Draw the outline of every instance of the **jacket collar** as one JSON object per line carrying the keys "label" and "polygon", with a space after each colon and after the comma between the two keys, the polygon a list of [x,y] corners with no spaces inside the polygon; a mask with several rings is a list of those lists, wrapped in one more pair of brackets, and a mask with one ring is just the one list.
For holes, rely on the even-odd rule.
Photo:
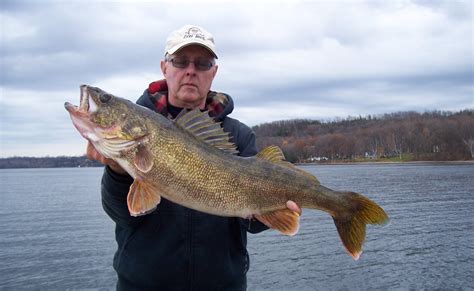
{"label": "jacket collar", "polygon": [[[228,95],[223,93],[213,91],[209,91],[208,95],[206,99],[206,109],[211,117],[218,121],[222,121],[225,117],[233,111],[233,102],[232,98]],[[148,89],[148,93],[152,101],[156,108],[157,112],[165,116],[170,117],[170,113],[168,110],[168,88],[165,79],[150,83]]]}

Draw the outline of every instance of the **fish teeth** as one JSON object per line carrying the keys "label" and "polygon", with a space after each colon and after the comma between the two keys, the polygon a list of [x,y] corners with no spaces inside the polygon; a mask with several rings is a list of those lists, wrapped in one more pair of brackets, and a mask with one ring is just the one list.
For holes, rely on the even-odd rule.
{"label": "fish teeth", "polygon": [[86,85],[81,85],[80,90],[81,88],[80,103],[80,109],[85,112],[88,112],[89,108],[89,99],[88,86]]}
{"label": "fish teeth", "polygon": [[98,107],[94,100],[91,98],[87,98],[89,101],[89,108],[88,112],[91,113],[96,112],[94,111],[98,110]]}

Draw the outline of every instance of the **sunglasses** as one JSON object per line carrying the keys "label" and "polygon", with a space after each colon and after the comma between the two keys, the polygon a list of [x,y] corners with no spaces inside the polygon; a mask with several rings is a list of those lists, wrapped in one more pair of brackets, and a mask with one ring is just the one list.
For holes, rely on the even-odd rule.
{"label": "sunglasses", "polygon": [[188,60],[187,58],[181,57],[174,57],[166,60],[167,61],[171,62],[172,65],[176,68],[178,68],[183,69],[188,67],[190,63],[193,63],[196,69],[196,70],[203,71],[209,71],[214,64],[214,61],[209,59],[202,59],[198,58],[193,61]]}

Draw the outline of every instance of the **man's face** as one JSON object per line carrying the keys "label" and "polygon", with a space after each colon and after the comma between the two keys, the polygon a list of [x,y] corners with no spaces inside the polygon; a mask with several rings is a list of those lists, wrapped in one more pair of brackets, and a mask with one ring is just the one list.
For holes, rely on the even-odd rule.
{"label": "man's face", "polygon": [[[178,51],[170,57],[171,61],[161,61],[161,68],[164,76],[167,82],[169,94],[169,100],[170,104],[179,107],[191,109],[197,107],[204,108],[206,98],[217,70],[217,65],[213,65],[209,70],[199,70],[194,62],[199,61],[200,63],[214,60],[213,55],[206,49],[198,45],[190,45]],[[183,68],[175,67],[180,64],[186,64],[186,60],[192,62]],[[173,64],[173,58],[176,63]]]}

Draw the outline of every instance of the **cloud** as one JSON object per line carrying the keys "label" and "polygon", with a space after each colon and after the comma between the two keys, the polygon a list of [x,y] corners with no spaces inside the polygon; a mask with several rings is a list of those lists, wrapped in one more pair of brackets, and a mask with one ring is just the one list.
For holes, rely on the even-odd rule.
{"label": "cloud", "polygon": [[64,101],[78,102],[78,86],[84,83],[98,86],[116,95],[135,101],[151,81],[162,78],[159,66],[165,39],[169,32],[187,23],[202,25],[213,33],[217,43],[219,71],[212,88],[232,95],[236,105],[233,116],[253,125],[269,121],[293,118],[329,118],[387,113],[404,110],[454,110],[473,108],[473,36],[472,5],[470,1],[415,1],[401,0],[379,1],[280,1],[277,6],[273,1],[254,2],[244,1],[171,2],[97,1],[84,3],[80,1],[15,1],[5,0],[0,3],[1,31],[1,125],[0,132],[2,156],[19,155],[51,155],[83,153],[84,142],[74,130],[63,107]]}

